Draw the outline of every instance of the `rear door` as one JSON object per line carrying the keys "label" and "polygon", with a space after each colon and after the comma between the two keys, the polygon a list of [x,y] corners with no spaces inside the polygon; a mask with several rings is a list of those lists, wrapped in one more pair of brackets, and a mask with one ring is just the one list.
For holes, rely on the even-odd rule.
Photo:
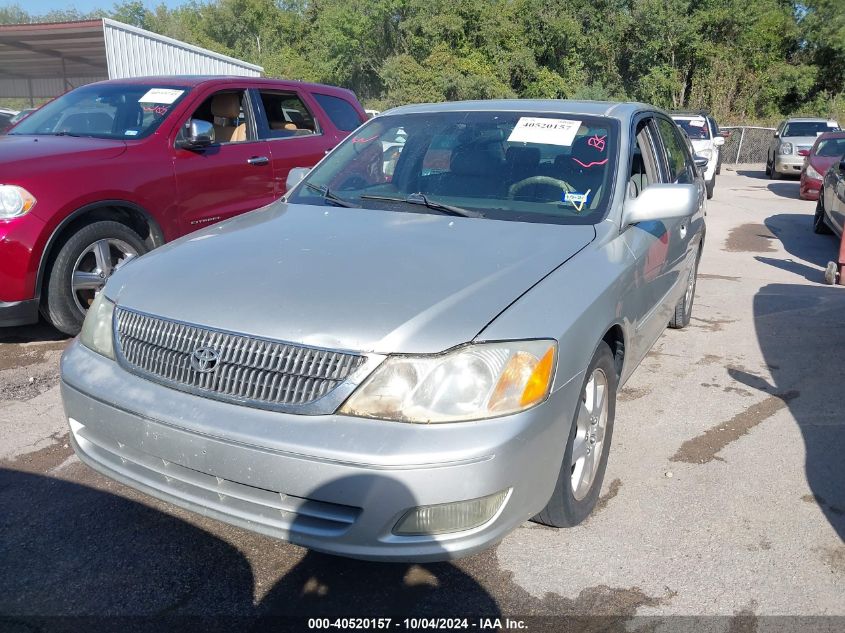
{"label": "rear door", "polygon": [[[227,85],[226,89],[206,92],[179,129],[177,139],[183,134],[190,117],[205,120],[215,124],[217,141],[209,147],[199,150],[190,150],[174,147],[174,167],[178,193],[181,225],[185,232],[270,204],[277,197],[268,141],[258,138],[255,112],[247,88]],[[240,107],[232,106],[234,94]]]}
{"label": "rear door", "polygon": [[280,196],[285,193],[288,172],[295,167],[312,167],[343,138],[305,90],[262,88],[252,90],[252,100],[256,105],[258,134],[268,145],[273,174],[275,195]]}

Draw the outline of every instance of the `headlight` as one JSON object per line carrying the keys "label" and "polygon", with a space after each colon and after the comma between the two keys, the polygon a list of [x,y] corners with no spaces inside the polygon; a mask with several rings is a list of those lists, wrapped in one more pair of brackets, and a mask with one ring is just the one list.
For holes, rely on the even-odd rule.
{"label": "headlight", "polygon": [[781,145],[780,150],[780,154],[783,155],[789,155],[793,153],[793,147],[792,143],[786,142]]}
{"label": "headlight", "polygon": [[365,381],[341,408],[339,414],[416,423],[441,423],[482,419],[510,414],[530,408],[546,399],[552,383],[557,346],[555,341],[545,340],[520,341],[472,344],[438,355],[388,357]]}
{"label": "headlight", "polygon": [[90,349],[111,359],[115,360],[113,341],[112,325],[114,309],[114,303],[107,299],[103,292],[98,292],[86,315],[80,336],[81,343]]}
{"label": "headlight", "polygon": [[22,187],[11,185],[0,185],[0,220],[15,218],[23,215],[30,211],[35,205],[36,201],[35,197]]}
{"label": "headlight", "polygon": [[805,171],[806,177],[817,180],[822,180],[823,176],[816,170],[814,169],[812,165],[808,164]]}
{"label": "headlight", "polygon": [[697,152],[696,153],[700,156],[706,158],[709,160],[713,157],[713,153],[712,149],[703,149]]}

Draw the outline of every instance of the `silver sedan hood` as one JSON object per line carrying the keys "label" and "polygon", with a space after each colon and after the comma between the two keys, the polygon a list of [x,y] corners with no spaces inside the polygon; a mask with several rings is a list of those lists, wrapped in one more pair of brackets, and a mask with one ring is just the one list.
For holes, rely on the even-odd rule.
{"label": "silver sedan hood", "polygon": [[189,235],[149,254],[119,270],[108,283],[105,293],[121,306],[180,321],[252,335],[322,347],[380,353],[433,353],[473,339],[493,318],[548,273],[582,249],[595,237],[594,227],[511,222],[352,208],[320,207],[279,203]]}

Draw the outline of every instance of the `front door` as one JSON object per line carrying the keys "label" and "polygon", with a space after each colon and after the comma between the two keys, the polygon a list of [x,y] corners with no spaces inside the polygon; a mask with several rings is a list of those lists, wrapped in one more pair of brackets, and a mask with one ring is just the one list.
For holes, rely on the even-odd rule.
{"label": "front door", "polygon": [[[626,227],[622,235],[635,260],[634,275],[629,288],[629,300],[635,333],[631,350],[635,366],[648,351],[665,328],[668,322],[663,303],[672,286],[670,247],[671,227],[668,222],[652,221]],[[629,168],[630,179],[626,196],[633,199],[649,186],[666,180],[663,172],[666,168],[661,158],[662,148],[654,119],[644,118],[637,123],[634,147]]]}
{"label": "front door", "polygon": [[215,144],[200,150],[174,149],[174,169],[176,178],[180,223],[185,232],[267,205],[277,198],[268,142],[257,139],[254,114],[246,90],[229,89],[209,95],[190,117],[206,120],[215,125]]}

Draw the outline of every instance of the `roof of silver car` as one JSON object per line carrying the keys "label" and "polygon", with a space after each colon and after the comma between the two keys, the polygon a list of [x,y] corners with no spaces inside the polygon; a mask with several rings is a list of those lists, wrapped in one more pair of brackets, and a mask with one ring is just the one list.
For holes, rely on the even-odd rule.
{"label": "roof of silver car", "polygon": [[654,106],[633,102],[582,101],[574,100],[530,100],[510,99],[508,100],[486,100],[417,104],[402,106],[384,112],[380,116],[402,114],[441,112],[484,111],[494,111],[579,114],[625,119],[642,110],[655,110]]}

